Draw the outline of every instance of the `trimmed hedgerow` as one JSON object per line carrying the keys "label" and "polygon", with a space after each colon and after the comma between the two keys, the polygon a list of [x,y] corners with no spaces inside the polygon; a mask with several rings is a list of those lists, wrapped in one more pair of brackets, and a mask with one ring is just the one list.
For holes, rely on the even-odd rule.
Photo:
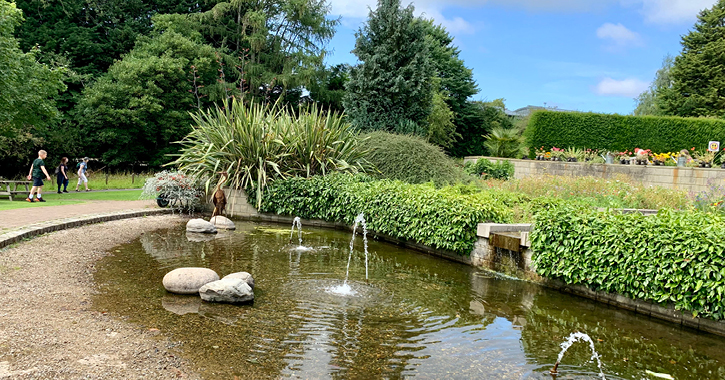
{"label": "trimmed hedgerow", "polygon": [[710,140],[725,141],[725,121],[717,119],[641,116],[629,116],[606,114],[570,112],[538,111],[532,115],[526,131],[527,143],[528,147],[591,148],[607,149],[613,151],[631,150],[637,147],[655,152],[668,152],[695,147],[699,150],[704,149]]}
{"label": "trimmed hedgerow", "polygon": [[510,221],[512,216],[510,209],[496,195],[483,192],[468,186],[459,186],[437,189],[431,184],[410,184],[399,181],[376,180],[364,175],[336,175],[318,176],[307,179],[297,178],[274,181],[265,194],[260,211],[265,212],[345,223],[351,225],[358,214],[365,213],[367,223],[370,230],[394,237],[413,241],[436,248],[455,252],[461,255],[470,255],[476,241],[476,228],[478,223],[485,222],[505,223]]}
{"label": "trimmed hedgerow", "polygon": [[646,217],[638,213],[620,214],[568,205],[539,209],[531,239],[537,273],[545,277],[560,279],[568,284],[583,284],[593,289],[661,303],[673,304],[677,309],[716,319],[725,319],[725,218],[720,214],[701,212],[685,212],[661,210],[658,215]]}

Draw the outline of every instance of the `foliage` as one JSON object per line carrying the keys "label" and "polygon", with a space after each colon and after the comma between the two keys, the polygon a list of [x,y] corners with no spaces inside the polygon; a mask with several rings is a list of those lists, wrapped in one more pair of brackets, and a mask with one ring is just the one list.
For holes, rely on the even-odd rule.
{"label": "foliage", "polygon": [[650,85],[648,89],[639,95],[636,100],[636,108],[633,113],[636,116],[664,116],[665,114],[660,108],[658,104],[660,100],[658,96],[668,89],[672,87],[672,79],[670,73],[674,64],[674,58],[668,54],[663,60],[662,66],[656,73],[655,79]]}
{"label": "foliage", "polygon": [[524,154],[523,138],[518,130],[514,128],[510,128],[494,127],[489,135],[485,136],[486,140],[484,144],[490,155],[496,157],[515,158],[520,155]]}
{"label": "foliage", "polygon": [[53,68],[37,61],[39,50],[33,49],[26,53],[20,49],[19,42],[13,35],[14,30],[23,22],[22,13],[12,2],[2,1],[0,5],[0,154],[4,159],[0,175],[11,175],[16,173],[20,166],[28,163],[32,152],[43,146],[43,135],[59,117],[54,98],[59,92],[65,90],[62,81],[64,68]]}
{"label": "foliage", "polygon": [[491,179],[506,180],[513,178],[515,169],[513,164],[507,160],[501,160],[494,162],[485,158],[480,158],[474,163],[467,163],[465,169],[468,174],[480,176],[485,180]]}
{"label": "foliage", "polygon": [[434,91],[440,92],[451,110],[455,113],[459,113],[466,105],[469,98],[479,92],[477,85],[473,78],[472,70],[468,68],[460,57],[460,49],[453,44],[454,39],[442,25],[437,25],[431,20],[419,18],[414,22],[422,24],[425,34],[425,41],[434,70]]}
{"label": "foliage", "polygon": [[518,221],[531,222],[526,203],[536,200],[559,200],[574,204],[586,205],[592,207],[615,208],[654,209],[668,208],[673,209],[686,209],[691,205],[686,191],[645,186],[623,175],[610,179],[604,179],[592,177],[547,176],[529,177],[505,181],[495,180],[480,181],[478,185],[487,190],[496,190],[508,193],[516,193],[524,197],[522,201],[510,204],[516,208],[524,208]]}
{"label": "foliage", "polygon": [[708,189],[697,193],[691,194],[692,201],[695,208],[702,211],[708,211],[725,213],[725,185],[722,180],[718,181],[711,179],[708,182]]}
{"label": "foliage", "polygon": [[544,277],[561,279],[568,284],[581,284],[593,289],[661,303],[672,303],[676,309],[716,319],[725,319],[725,304],[722,299],[725,294],[725,227],[725,217],[721,214],[698,212],[681,212],[662,210],[655,216],[646,217],[638,213],[624,214],[593,210],[587,207],[561,206],[539,211],[531,238],[537,272]]}
{"label": "foliage", "polygon": [[345,95],[345,87],[350,78],[351,65],[345,64],[339,64],[329,68],[324,68],[320,69],[316,80],[312,82],[309,89],[310,93],[309,96],[310,100],[318,104],[322,108],[340,113],[344,112],[343,99]]}
{"label": "foliage", "polygon": [[303,87],[311,84],[323,64],[323,59],[326,53],[324,46],[333,36],[339,20],[327,17],[330,7],[325,0],[279,0],[265,1],[209,0],[210,9],[203,12],[187,14],[184,22],[202,34],[207,42],[222,54],[226,70],[217,87],[225,92],[239,91],[257,98],[275,101],[280,98],[289,103],[296,104],[300,101]]}
{"label": "foliage", "polygon": [[351,225],[357,215],[364,212],[369,230],[401,239],[409,240],[439,249],[453,251],[461,255],[469,255],[476,241],[476,227],[478,223],[487,221],[500,223],[510,221],[510,212],[500,201],[488,193],[474,192],[466,187],[447,187],[439,190],[429,184],[409,184],[398,181],[374,180],[366,176],[352,176],[345,173],[321,177],[317,176],[308,179],[294,178],[276,182],[269,187],[261,206],[260,211],[305,218],[341,222]]}
{"label": "foliage", "polygon": [[435,92],[433,95],[431,112],[427,120],[428,129],[427,134],[427,138],[430,143],[438,145],[444,148],[450,148],[460,136],[456,131],[456,127],[453,122],[455,115],[446,103],[443,95],[439,92]]}
{"label": "foliage", "polygon": [[206,111],[200,111],[192,116],[194,120],[194,128],[180,143],[182,147],[181,152],[173,163],[186,173],[205,181],[206,191],[222,170],[228,173],[231,187],[237,189],[256,188],[258,202],[262,202],[262,193],[269,183],[276,179],[297,176],[309,177],[318,174],[324,175],[336,171],[356,172],[368,170],[369,164],[364,157],[366,152],[359,147],[357,137],[350,126],[338,114],[324,112],[315,106],[303,107],[294,113],[278,104],[254,104],[247,106],[235,99],[229,104]]}
{"label": "foliage", "polygon": [[525,134],[529,146],[560,146],[582,148],[595,147],[612,151],[624,151],[634,146],[645,147],[653,151],[665,152],[679,150],[685,147],[706,146],[710,140],[725,141],[725,120],[670,117],[641,116],[629,116],[589,113],[538,111],[533,114]]}
{"label": "foliage", "polygon": [[466,180],[466,175],[463,170],[438,147],[427,142],[421,137],[391,134],[386,132],[378,131],[361,136],[361,145],[369,152],[366,157],[379,171],[379,175],[383,178],[399,180],[410,183],[418,183],[433,182],[438,186],[453,184]]}
{"label": "foliage", "polygon": [[725,116],[725,76],[722,74],[725,66],[725,29],[722,25],[725,21],[725,0],[719,0],[709,9],[702,10],[694,27],[690,32],[682,37],[682,52],[676,59],[670,73],[672,84],[671,88],[665,88],[657,94],[657,105],[665,114],[689,117],[709,116],[720,117]]}
{"label": "foliage", "polygon": [[205,44],[201,35],[191,29],[177,27],[175,20],[183,18],[178,15],[174,18],[161,18],[157,20],[156,31],[152,37],[141,37],[133,50],[109,68],[108,73],[86,89],[78,106],[78,116],[84,140],[90,145],[87,154],[99,157],[113,165],[142,161],[156,167],[168,162],[167,154],[178,152],[171,143],[182,139],[190,130],[191,119],[189,112],[198,107],[205,108],[211,105],[208,98],[195,97],[193,81],[207,84],[215,83],[218,67],[214,48]]}
{"label": "foliage", "polygon": [[455,157],[474,156],[481,156],[489,154],[484,144],[485,144],[487,135],[496,127],[507,129],[514,127],[511,119],[505,115],[501,108],[490,106],[486,106],[483,102],[477,101],[469,101],[457,115],[455,122],[457,127],[457,131],[461,136],[449,151],[451,155]]}
{"label": "foliage", "polygon": [[169,205],[180,212],[186,211],[191,212],[200,208],[204,199],[204,192],[196,180],[192,177],[177,171],[162,171],[146,179],[140,198],[145,199],[154,199],[160,197],[170,201]]}
{"label": "foliage", "polygon": [[412,5],[402,9],[399,0],[379,0],[377,9],[371,10],[367,22],[356,34],[356,44],[353,52],[361,63],[353,68],[347,86],[347,92],[343,103],[353,125],[363,131],[381,130],[388,131],[398,131],[398,127],[412,123],[423,127],[431,109],[432,86],[431,79],[434,73],[425,39],[425,30],[420,22],[415,22]]}

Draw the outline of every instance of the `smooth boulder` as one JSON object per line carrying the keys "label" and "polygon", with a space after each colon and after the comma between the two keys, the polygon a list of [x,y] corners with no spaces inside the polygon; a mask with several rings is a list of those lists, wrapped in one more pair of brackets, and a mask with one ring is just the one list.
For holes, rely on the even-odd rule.
{"label": "smooth boulder", "polygon": [[199,289],[199,293],[203,301],[212,302],[237,303],[249,302],[254,300],[254,294],[252,289],[244,280],[236,278],[228,278],[212,282],[211,282],[203,286]]}
{"label": "smooth boulder", "polygon": [[251,274],[247,272],[237,272],[225,276],[221,279],[226,279],[231,278],[244,280],[253,290],[255,286],[254,280]]}
{"label": "smooth boulder", "polygon": [[188,221],[186,228],[186,232],[204,233],[213,234],[217,233],[216,227],[211,223],[203,219],[198,218],[196,219],[192,219]]}
{"label": "smooth boulder", "polygon": [[172,293],[181,294],[195,294],[199,292],[200,288],[206,284],[219,280],[218,274],[213,270],[206,268],[201,268],[190,267],[186,268],[178,268],[171,271],[164,276],[163,280],[163,284],[166,290]]}
{"label": "smooth boulder", "polygon": [[214,217],[210,219],[210,223],[216,227],[217,229],[224,230],[235,230],[236,226],[233,221],[223,216],[214,216]]}

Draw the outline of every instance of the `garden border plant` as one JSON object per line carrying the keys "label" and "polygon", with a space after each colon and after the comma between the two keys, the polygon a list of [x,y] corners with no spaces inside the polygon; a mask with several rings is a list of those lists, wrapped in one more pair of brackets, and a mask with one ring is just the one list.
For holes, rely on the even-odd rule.
{"label": "garden border plant", "polygon": [[[468,256],[475,246],[477,224],[483,222],[506,223],[511,221],[512,213],[501,198],[471,186],[455,186],[438,189],[432,184],[410,184],[399,181],[377,180],[365,175],[334,174],[307,178],[293,178],[276,181],[267,188],[259,212],[302,217],[308,219],[320,219],[332,222],[343,222],[351,226],[357,214],[364,212],[370,230],[397,238],[414,241],[438,249],[452,251],[463,256]],[[251,198],[255,193],[249,192]]]}
{"label": "garden border plant", "polygon": [[561,204],[557,206],[539,210],[531,237],[535,265],[538,274],[547,278],[559,279],[570,285],[581,284],[594,290],[620,294],[632,298],[672,304],[676,309],[715,319],[725,319],[725,214],[714,212],[660,210],[657,215],[646,217],[638,213],[624,214],[594,210],[590,208]]}

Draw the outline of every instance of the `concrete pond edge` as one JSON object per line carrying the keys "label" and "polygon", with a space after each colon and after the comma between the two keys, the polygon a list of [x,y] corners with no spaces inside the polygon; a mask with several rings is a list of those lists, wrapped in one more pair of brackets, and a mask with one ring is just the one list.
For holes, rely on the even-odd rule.
{"label": "concrete pond edge", "polygon": [[95,214],[55,220],[28,225],[0,234],[0,249],[4,248],[29,238],[48,233],[87,225],[99,223],[139,217],[169,214],[173,213],[171,209],[138,209],[134,210],[129,210]]}

